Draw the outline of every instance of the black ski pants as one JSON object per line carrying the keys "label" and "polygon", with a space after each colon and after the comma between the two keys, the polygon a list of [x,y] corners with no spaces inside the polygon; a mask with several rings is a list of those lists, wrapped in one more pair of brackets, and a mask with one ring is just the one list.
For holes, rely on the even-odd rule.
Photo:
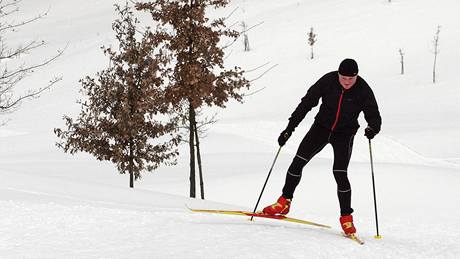
{"label": "black ski pants", "polygon": [[283,188],[283,195],[285,198],[292,199],[295,190],[301,179],[303,167],[319,152],[329,143],[332,145],[334,154],[333,173],[337,186],[337,193],[340,205],[341,215],[349,215],[354,211],[351,207],[351,187],[347,175],[347,170],[351,156],[354,136],[354,134],[346,133],[338,133],[332,132],[328,129],[314,123],[300,144],[296,154],[287,172],[285,184]]}

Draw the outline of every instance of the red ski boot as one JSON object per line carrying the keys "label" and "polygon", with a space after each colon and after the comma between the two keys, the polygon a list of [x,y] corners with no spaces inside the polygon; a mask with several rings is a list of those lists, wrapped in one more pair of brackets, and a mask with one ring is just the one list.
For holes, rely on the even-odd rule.
{"label": "red ski boot", "polygon": [[286,199],[286,198],[282,196],[278,198],[277,202],[271,205],[264,208],[263,211],[264,214],[273,215],[285,215],[289,212],[291,201],[291,199]]}
{"label": "red ski boot", "polygon": [[356,233],[356,228],[354,227],[353,220],[353,216],[351,215],[340,216],[340,222],[343,230],[346,235],[351,235]]}

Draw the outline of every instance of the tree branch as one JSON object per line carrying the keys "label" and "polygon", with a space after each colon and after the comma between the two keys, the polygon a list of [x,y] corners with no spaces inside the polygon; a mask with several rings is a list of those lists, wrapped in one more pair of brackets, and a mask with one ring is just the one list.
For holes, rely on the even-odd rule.
{"label": "tree branch", "polygon": [[247,29],[240,32],[239,33],[238,37],[237,37],[230,43],[222,47],[222,49],[223,49],[227,48],[231,46],[239,39],[242,34],[247,32],[256,27],[264,23],[264,21],[261,22]]}
{"label": "tree branch", "polygon": [[254,72],[252,71],[258,70],[258,69],[263,67],[269,64],[271,62],[266,62],[266,63],[257,67],[253,69],[247,70],[245,70],[245,73]]}
{"label": "tree branch", "polygon": [[24,75],[28,73],[33,72],[33,70],[37,68],[42,67],[52,62],[62,55],[63,51],[59,50],[58,49],[58,54],[53,57],[38,64],[27,67],[22,67],[22,66],[16,70],[15,70],[10,73],[9,72],[5,70],[1,76],[0,77],[0,86],[4,84],[3,80],[17,76],[19,76]]}
{"label": "tree branch", "polygon": [[0,105],[0,111],[3,111],[8,110],[14,107],[19,104],[22,100],[30,98],[36,98],[44,91],[52,87],[53,85],[62,80],[62,77],[58,77],[51,80],[47,86],[36,90],[29,90],[25,95],[21,96],[19,96],[16,100],[12,101],[11,102],[12,97],[11,96],[9,97],[5,100],[0,100],[0,103],[5,103],[2,105]]}
{"label": "tree branch", "polygon": [[252,82],[259,79],[264,75],[274,68],[280,64],[276,64],[272,66],[268,69],[262,73],[262,74],[255,78],[251,80],[248,81],[251,82]]}
{"label": "tree branch", "polygon": [[[0,27],[0,33],[7,30],[14,30],[15,28],[23,26],[38,20],[48,15],[49,9],[47,11],[34,17],[29,19],[30,20],[23,21],[19,23],[13,24],[6,24],[8,23],[3,24]],[[0,18],[3,18],[19,10],[17,7],[16,9],[12,10],[9,12],[3,12],[2,10],[1,14],[2,14]],[[15,5],[19,2],[13,2],[15,3],[11,3],[8,5]],[[2,7],[0,10],[1,10],[4,8]]]}

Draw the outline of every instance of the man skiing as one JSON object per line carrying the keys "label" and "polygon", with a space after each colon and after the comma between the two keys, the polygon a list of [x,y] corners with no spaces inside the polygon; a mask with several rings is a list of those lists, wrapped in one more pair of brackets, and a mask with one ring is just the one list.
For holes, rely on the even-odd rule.
{"label": "man skiing", "polygon": [[299,124],[310,110],[318,105],[320,98],[322,102],[312,126],[299,145],[296,155],[288,169],[282,194],[275,203],[263,209],[263,213],[273,215],[279,214],[284,215],[288,213],[295,189],[301,178],[303,167],[319,152],[328,144],[332,145],[334,154],[333,173],[337,186],[337,191],[340,207],[340,223],[345,234],[351,235],[357,232],[353,222],[351,203],[351,187],[347,175],[347,170],[351,156],[354,137],[359,127],[358,118],[361,110],[368,124],[365,130],[365,136],[371,140],[381,129],[381,118],[376,100],[371,89],[362,77],[358,76],[358,65],[354,59],[344,59],[340,64],[338,71],[333,71],[326,74],[311,86],[289,119],[286,129],[282,131],[278,139],[279,146],[283,146]]}

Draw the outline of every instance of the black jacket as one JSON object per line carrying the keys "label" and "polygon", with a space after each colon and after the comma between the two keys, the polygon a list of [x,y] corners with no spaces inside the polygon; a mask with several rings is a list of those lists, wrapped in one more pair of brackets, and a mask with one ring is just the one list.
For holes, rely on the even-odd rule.
{"label": "black jacket", "polygon": [[377,133],[381,130],[381,118],[376,100],[371,89],[364,79],[358,76],[356,83],[350,89],[346,90],[340,85],[337,71],[333,71],[328,73],[321,78],[313,85],[309,89],[289,119],[288,130],[293,131],[303,119],[308,112],[319,103],[319,99],[323,99],[320,108],[315,118],[315,122],[324,127],[334,132],[355,134],[359,127],[358,120],[358,116],[362,110],[364,113],[365,119],[370,127]]}

